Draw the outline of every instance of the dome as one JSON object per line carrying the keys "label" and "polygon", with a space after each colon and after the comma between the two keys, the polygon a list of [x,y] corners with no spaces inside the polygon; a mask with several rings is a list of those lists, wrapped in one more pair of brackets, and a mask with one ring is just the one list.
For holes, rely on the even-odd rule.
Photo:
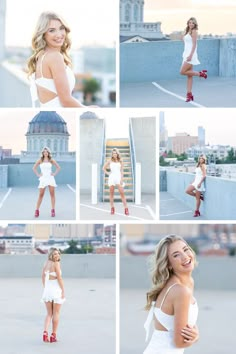
{"label": "dome", "polygon": [[85,112],[79,117],[82,119],[98,119],[98,117],[94,112],[88,111],[86,112]]}
{"label": "dome", "polygon": [[26,135],[33,134],[58,134],[69,135],[67,128],[67,125],[63,118],[57,113],[54,111],[41,111],[30,121]]}

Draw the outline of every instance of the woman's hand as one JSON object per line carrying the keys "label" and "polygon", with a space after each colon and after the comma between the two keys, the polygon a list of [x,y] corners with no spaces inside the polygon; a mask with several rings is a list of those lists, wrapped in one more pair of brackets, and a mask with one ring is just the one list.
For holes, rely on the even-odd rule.
{"label": "woman's hand", "polygon": [[186,58],[187,62],[188,62],[192,60],[192,56],[190,55]]}
{"label": "woman's hand", "polygon": [[201,183],[200,182],[197,186],[197,188],[200,188],[201,187]]}
{"label": "woman's hand", "polygon": [[199,332],[197,326],[192,327],[188,325],[181,330],[181,334],[184,338],[184,342],[192,343],[196,342],[199,338]]}
{"label": "woman's hand", "polygon": [[65,294],[63,290],[62,293],[61,298],[64,299],[65,298]]}

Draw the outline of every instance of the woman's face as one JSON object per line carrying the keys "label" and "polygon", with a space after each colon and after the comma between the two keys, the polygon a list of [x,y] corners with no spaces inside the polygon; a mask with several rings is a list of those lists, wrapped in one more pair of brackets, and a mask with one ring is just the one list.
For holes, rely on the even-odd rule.
{"label": "woman's face", "polygon": [[48,28],[45,34],[44,33],[44,38],[49,48],[60,49],[62,46],[66,37],[66,31],[64,25],[58,20],[50,20]]}
{"label": "woman's face", "polygon": [[201,157],[199,159],[199,163],[202,164],[206,161],[203,160],[205,159]]}
{"label": "woman's face", "polygon": [[190,28],[191,30],[195,28],[195,22],[194,24],[193,20],[189,20],[188,23],[189,30]]}
{"label": "woman's face", "polygon": [[112,157],[115,159],[117,159],[118,155],[116,151],[113,151],[112,153]]}
{"label": "woman's face", "polygon": [[43,151],[43,155],[44,157],[48,157],[49,155],[49,153],[47,149],[44,149]]}
{"label": "woman's face", "polygon": [[60,260],[60,255],[58,251],[54,251],[52,257],[53,261],[56,262]]}
{"label": "woman's face", "polygon": [[173,269],[174,273],[187,273],[191,272],[194,268],[194,256],[188,245],[184,242],[180,240],[179,240],[169,245],[168,249],[168,253],[169,267]]}

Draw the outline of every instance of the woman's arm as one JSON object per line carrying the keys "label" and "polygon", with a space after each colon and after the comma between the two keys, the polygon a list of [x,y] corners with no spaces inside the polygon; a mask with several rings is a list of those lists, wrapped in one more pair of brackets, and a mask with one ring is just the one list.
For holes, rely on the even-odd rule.
{"label": "woman's arm", "polygon": [[124,166],[123,161],[120,161],[121,165],[121,179],[120,184],[123,185],[123,175],[124,171],[123,173],[124,169]]}
{"label": "woman's arm", "polygon": [[193,54],[196,48],[197,42],[197,30],[192,30],[192,35],[191,33],[192,41],[192,48],[190,53],[188,57],[187,56],[187,61],[191,61]]}
{"label": "woman's arm", "polygon": [[61,103],[63,107],[86,107],[78,101],[74,98],[73,98],[71,94],[67,76],[66,71],[64,60],[62,55],[58,52],[50,52],[45,59],[45,62],[47,62],[48,66],[53,78],[58,96]]}
{"label": "woman's arm", "polygon": [[42,176],[42,174],[39,174],[37,170],[37,169],[41,162],[39,159],[34,165],[32,169],[33,169],[33,171],[36,175],[38,177]]}
{"label": "woman's arm", "polygon": [[54,160],[52,160],[51,163],[56,167],[56,171],[50,175],[55,176],[56,176],[60,170],[61,169],[58,163]]}
{"label": "woman's arm", "polygon": [[42,277],[41,275],[43,285],[45,288],[45,268],[46,264],[45,262],[42,272]]}
{"label": "woman's arm", "polygon": [[203,175],[199,184],[198,183],[198,188],[200,188],[203,181],[205,180],[206,176],[206,167],[207,166],[203,165],[199,168],[201,168],[202,174]]}
{"label": "woman's arm", "polygon": [[60,287],[62,291],[62,298],[66,297],[65,296],[64,291],[64,285],[61,274],[60,263],[58,262],[53,263],[55,264],[55,270],[57,277],[58,282]]}
{"label": "woman's arm", "polygon": [[185,287],[180,285],[176,285],[175,288],[175,296],[173,301],[174,311],[174,343],[177,348],[183,348],[191,346],[197,339],[195,337],[194,339],[190,341],[185,337],[183,332],[181,331],[189,327],[188,326],[188,318],[189,308],[191,300],[191,294],[190,290]]}
{"label": "woman's arm", "polygon": [[103,169],[104,173],[108,175],[110,174],[107,170],[108,167],[110,163],[110,161],[108,161],[104,164]]}

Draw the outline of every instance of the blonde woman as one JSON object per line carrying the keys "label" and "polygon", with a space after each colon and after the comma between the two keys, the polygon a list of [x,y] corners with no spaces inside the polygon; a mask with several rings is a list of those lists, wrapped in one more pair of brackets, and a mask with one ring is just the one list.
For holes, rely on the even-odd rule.
{"label": "blonde woman", "polygon": [[[52,158],[50,149],[48,147],[44,147],[41,153],[41,156],[39,160],[37,160],[33,167],[33,170],[35,174],[39,177],[39,194],[36,206],[35,215],[35,217],[39,217],[39,211],[45,192],[46,187],[48,186],[50,194],[51,202],[51,217],[55,217],[55,192],[56,182],[54,176],[56,176],[60,170],[60,167],[58,163],[53,159]],[[55,166],[56,169],[55,172],[52,172],[52,166]],[[40,167],[40,172],[38,172],[38,167]]]}
{"label": "blonde woman", "polygon": [[[44,289],[41,301],[45,303],[47,314],[45,319],[43,337],[43,342],[57,342],[57,330],[59,322],[59,318],[61,306],[65,300],[65,295],[64,286],[61,274],[60,261],[60,251],[56,248],[51,248],[48,255],[48,259],[43,268],[42,275],[42,281]],[[48,330],[52,320],[52,331],[50,339],[48,335]]]}
{"label": "blonde woman", "polygon": [[197,76],[206,79],[207,77],[207,70],[203,70],[199,72],[193,70],[193,65],[199,65],[200,63],[198,59],[197,48],[198,25],[196,18],[192,17],[187,21],[187,26],[185,30],[183,38],[184,44],[183,60],[180,72],[181,75],[187,75],[187,89],[186,102],[194,101],[194,97],[192,93],[193,80],[193,76]]}
{"label": "blonde woman", "polygon": [[146,310],[150,310],[144,326],[146,330],[146,340],[148,339],[151,322],[154,320],[154,331],[151,339],[143,354],[182,354],[185,348],[191,346],[198,340],[199,334],[196,324],[198,313],[198,306],[193,294],[194,286],[194,282],[192,276],[192,272],[195,266],[196,262],[194,251],[191,248],[180,236],[173,235],[169,235],[160,240],[156,248],[155,254],[152,258],[152,280],[153,286],[147,294],[147,299]]}
{"label": "blonde woman", "polygon": [[[124,166],[118,149],[114,148],[112,151],[111,159],[110,159],[104,164],[103,169],[104,173],[108,175],[109,176],[108,181],[110,195],[111,215],[115,214],[114,199],[114,195],[115,187],[116,185],[118,189],[125,209],[125,215],[129,215],[129,212],[124,192],[123,171]],[[110,170],[110,172],[107,171],[108,167]]]}
{"label": "blonde woman", "polygon": [[28,72],[31,83],[31,92],[33,107],[38,99],[41,107],[86,107],[77,100],[71,95],[75,85],[75,78],[71,68],[71,60],[68,53],[71,46],[71,42],[69,38],[70,29],[69,28],[62,18],[53,12],[43,12],[40,16],[33,35],[32,44],[33,53],[28,62]]}
{"label": "blonde woman", "polygon": [[206,177],[206,159],[204,155],[200,155],[198,159],[198,162],[196,167],[195,172],[196,173],[194,181],[187,187],[186,192],[188,194],[196,198],[196,208],[195,212],[193,216],[195,217],[199,217],[200,215],[200,211],[199,211],[201,203],[201,200],[204,201],[204,197],[203,192],[205,191],[204,182],[204,181]]}

